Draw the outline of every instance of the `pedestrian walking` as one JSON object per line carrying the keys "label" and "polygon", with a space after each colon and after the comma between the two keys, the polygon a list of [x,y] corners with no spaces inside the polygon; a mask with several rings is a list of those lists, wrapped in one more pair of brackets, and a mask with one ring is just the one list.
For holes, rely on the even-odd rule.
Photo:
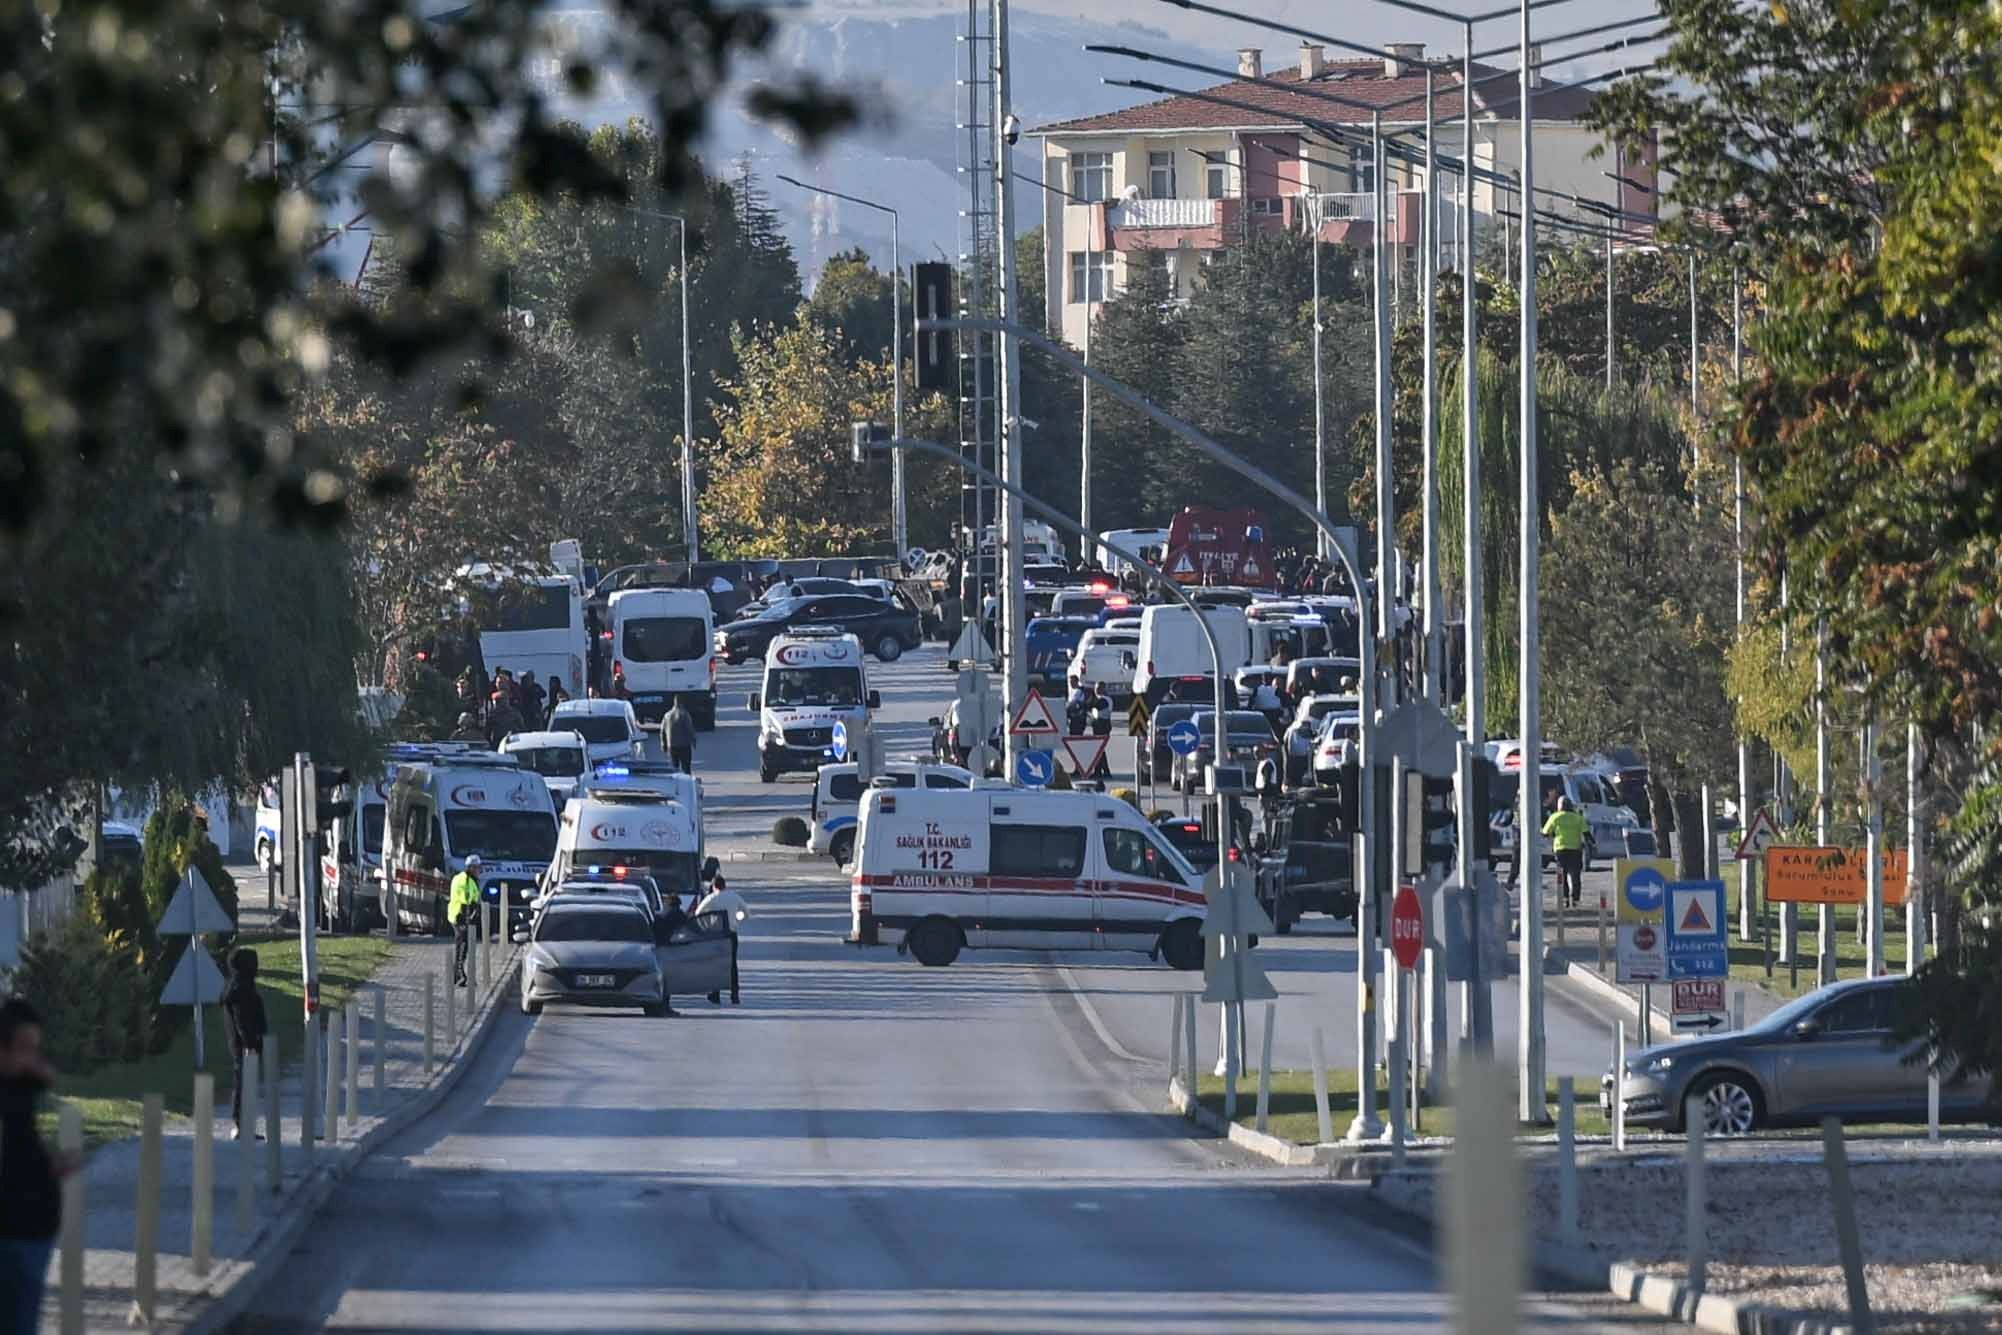
{"label": "pedestrian walking", "polygon": [[236,1126],[233,1139],[242,1139],[244,1132],[242,1109],[245,1054],[260,1052],[268,1029],[265,1009],[256,984],[259,959],[253,948],[239,948],[229,958],[230,978],[221,996],[226,1032],[233,1063],[231,1114]]}
{"label": "pedestrian walking", "polygon": [[1541,833],[1550,839],[1559,872],[1560,905],[1577,906],[1581,901],[1583,856],[1586,822],[1568,797],[1559,797],[1556,809],[1545,822]]}
{"label": "pedestrian walking", "polygon": [[545,690],[536,682],[534,671],[530,669],[525,671],[516,689],[516,702],[523,719],[523,730],[530,731],[540,730],[545,716]]}
{"label": "pedestrian walking", "polygon": [[[674,932],[687,922],[689,916],[683,908],[679,894],[671,892],[664,897],[663,913],[657,928],[656,941],[663,946],[671,941]],[[663,969],[663,1005],[666,1016],[678,1016],[671,1003],[671,991],[672,977]]]}
{"label": "pedestrian walking", "polygon": [[696,730],[693,715],[685,708],[682,696],[677,693],[673,698],[671,707],[662,720],[661,729],[662,740],[674,765],[685,774],[692,774]]}
{"label": "pedestrian walking", "polygon": [[0,1331],[32,1334],[41,1328],[42,1299],[61,1216],[61,1179],[79,1168],[78,1160],[66,1153],[51,1154],[37,1126],[37,1105],[54,1083],[54,1072],[42,1050],[43,1025],[38,1011],[24,998],[12,997],[0,1002]]}
{"label": "pedestrian walking", "polygon": [[[725,877],[719,873],[712,881],[709,893],[700,900],[695,912],[696,917],[715,912],[725,913],[731,941],[731,973],[730,992],[732,1005],[740,1005],[741,997],[738,965],[739,925],[748,918],[748,907],[741,894],[728,888]],[[707,995],[712,1004],[720,1004],[720,992],[713,991]]]}
{"label": "pedestrian walking", "polygon": [[481,894],[477,878],[482,862],[478,854],[471,854],[466,860],[464,869],[451,882],[446,913],[454,933],[454,950],[455,986],[470,987],[470,980],[465,967],[480,903]]}
{"label": "pedestrian walking", "polygon": [[524,730],[512,682],[494,690],[490,702],[486,726],[486,737],[489,745],[497,749],[506,736]]}
{"label": "pedestrian walking", "polygon": [[565,685],[562,678],[558,676],[551,679],[548,690],[547,704],[549,713],[553,714],[558,706],[572,698]]}

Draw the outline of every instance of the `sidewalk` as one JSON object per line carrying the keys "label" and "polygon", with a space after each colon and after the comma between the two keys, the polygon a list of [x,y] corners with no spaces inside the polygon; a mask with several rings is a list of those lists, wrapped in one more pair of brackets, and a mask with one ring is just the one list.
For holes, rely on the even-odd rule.
{"label": "sidewalk", "polygon": [[[492,991],[478,991],[477,1005],[463,989],[454,996],[457,1035],[446,1031],[444,990],[451,969],[451,942],[426,938],[396,938],[390,959],[355,999],[360,1008],[359,1121],[341,1120],[337,1144],[318,1143],[308,1158],[301,1145],[299,1052],[281,1053],[281,1192],[275,1195],[263,1185],[269,1147],[253,1141],[254,1209],[249,1229],[239,1228],[237,1200],[245,1165],[243,1142],[231,1142],[227,1079],[217,1080],[214,1165],[215,1197],[212,1263],[207,1277],[195,1275],[191,1261],[194,1126],[191,1119],[169,1116],[162,1137],[156,1304],[154,1330],[193,1329],[220,1315],[215,1302],[255,1270],[260,1254],[281,1253],[290,1245],[288,1227],[302,1224],[364,1148],[429,1108],[454,1078],[462,1060],[485,1034],[497,1005],[511,997],[513,949],[495,959]],[[83,1329],[126,1332],[134,1303],[136,1202],[141,1154],[137,1137],[100,1147],[84,1169]],[[434,980],[437,1070],[429,1077],[423,1069],[426,977]],[[380,1101],[375,1094],[374,988],[384,991],[384,1091]],[[51,1263],[43,1329],[59,1331],[61,1250]],[[336,1034],[345,1017],[330,1012]]]}

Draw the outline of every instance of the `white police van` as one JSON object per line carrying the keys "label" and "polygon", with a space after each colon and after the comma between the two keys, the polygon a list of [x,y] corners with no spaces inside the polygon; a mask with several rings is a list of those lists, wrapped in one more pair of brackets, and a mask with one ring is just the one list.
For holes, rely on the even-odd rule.
{"label": "white police van", "polygon": [[[863,787],[858,764],[849,762],[821,766],[817,775],[811,811],[809,851],[830,857],[844,869],[852,861]],[[960,766],[926,760],[890,761],[882,767],[889,786],[902,789],[966,790],[972,785],[972,772]]]}
{"label": "white police van", "polygon": [[855,636],[830,626],[804,625],[776,636],[768,648],[761,691],[750,695],[747,707],[759,716],[758,756],[761,782],[771,783],[782,773],[817,770],[821,764],[838,760],[833,748],[833,731],[837,722],[857,731],[880,702],[878,693],[868,687],[863,647]]}
{"label": "white police van", "polygon": [[851,883],[851,943],[897,945],[926,966],[948,966],[963,949],[1111,949],[1144,952],[1184,971],[1203,967],[1204,876],[1129,804],[1099,793],[1021,790],[984,781],[966,792],[874,786],[862,800],[856,866]]}
{"label": "white police van", "polygon": [[538,880],[551,862],[556,847],[557,815],[549,789],[540,775],[522,768],[511,758],[487,751],[441,751],[433,759],[397,766],[390,788],[385,817],[382,877],[395,913],[395,929],[442,932],[450,929],[445,903],[450,882],[474,853],[481,857],[480,881],[483,899],[491,905],[506,900],[514,918],[526,920]]}

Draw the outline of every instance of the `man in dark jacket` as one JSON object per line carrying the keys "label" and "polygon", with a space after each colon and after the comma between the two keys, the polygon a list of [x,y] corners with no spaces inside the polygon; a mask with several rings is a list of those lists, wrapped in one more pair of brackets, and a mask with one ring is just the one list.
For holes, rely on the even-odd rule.
{"label": "man in dark jacket", "polygon": [[675,766],[684,773],[692,774],[692,768],[696,729],[692,713],[684,706],[681,696],[677,694],[673,698],[672,706],[663,718],[661,726],[662,743]]}
{"label": "man in dark jacket", "polygon": [[230,976],[221,998],[227,1034],[234,1065],[232,1116],[236,1123],[235,1138],[241,1139],[244,1133],[242,1108],[245,1053],[261,1052],[268,1026],[264,1007],[256,985],[258,958],[254,950],[242,947],[232,953],[229,964]]}
{"label": "man in dark jacket", "polygon": [[60,1223],[61,1179],[79,1166],[70,1155],[51,1155],[36,1126],[36,1105],[53,1084],[54,1073],[42,1051],[42,1023],[38,1012],[24,998],[12,997],[0,1002],[0,1330],[28,1332],[39,1330],[46,1274]]}

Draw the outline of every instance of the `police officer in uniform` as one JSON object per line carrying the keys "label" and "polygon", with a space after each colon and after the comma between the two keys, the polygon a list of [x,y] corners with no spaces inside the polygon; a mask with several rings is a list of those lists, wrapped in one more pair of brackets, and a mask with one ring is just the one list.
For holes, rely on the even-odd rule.
{"label": "police officer in uniform", "polygon": [[449,890],[447,912],[454,934],[455,986],[470,986],[470,981],[466,969],[466,961],[482,896],[477,877],[482,861],[476,853],[466,858],[465,869],[452,880]]}

